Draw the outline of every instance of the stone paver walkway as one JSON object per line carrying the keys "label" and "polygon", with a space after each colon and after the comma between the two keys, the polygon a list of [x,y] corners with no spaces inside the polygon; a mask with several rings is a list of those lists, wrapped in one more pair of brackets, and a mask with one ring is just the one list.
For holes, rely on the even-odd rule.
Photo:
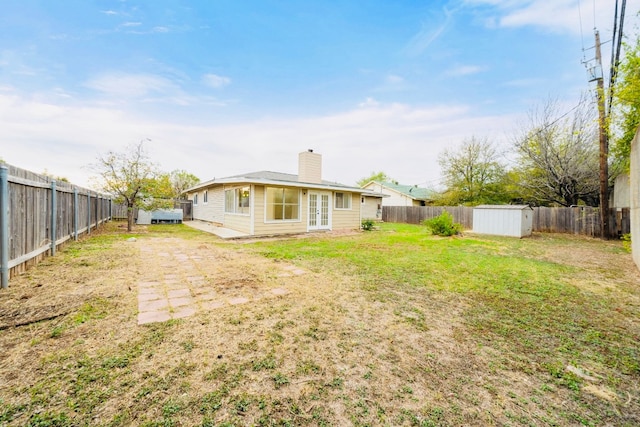
{"label": "stone paver walkway", "polygon": [[[216,309],[229,305],[240,305],[270,297],[284,296],[290,291],[283,287],[260,290],[244,286],[227,286],[223,283],[216,285],[214,277],[206,278],[202,272],[213,263],[224,263],[224,259],[210,252],[204,254],[194,253],[182,245],[180,238],[159,239],[139,240],[141,255],[143,264],[157,265],[158,258],[163,260],[161,271],[150,271],[145,275],[145,279],[138,282],[138,325],[188,317],[199,311]],[[305,274],[305,271],[290,265],[283,265],[277,277],[288,277]]]}

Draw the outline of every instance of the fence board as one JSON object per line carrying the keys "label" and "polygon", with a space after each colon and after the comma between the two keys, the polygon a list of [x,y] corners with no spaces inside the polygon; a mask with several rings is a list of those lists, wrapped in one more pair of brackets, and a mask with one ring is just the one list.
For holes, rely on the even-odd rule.
{"label": "fence board", "polygon": [[[84,222],[84,230],[89,231],[88,226],[96,227],[109,219],[109,211],[110,198],[87,189],[77,187],[69,183],[56,181],[55,190],[55,205],[53,199],[52,179],[11,165],[1,166],[7,172],[6,198],[0,201],[0,209],[7,209],[7,223],[0,232],[8,237],[6,245],[0,245],[0,251],[4,263],[6,253],[7,265],[2,265],[3,287],[8,279],[24,271],[41,260],[56,248],[68,240],[75,237],[76,223],[81,229]],[[78,204],[77,209],[73,191],[78,191]],[[91,206],[86,202],[91,194]],[[92,220],[87,224],[90,211]],[[56,230],[51,230],[54,222]],[[56,242],[51,241],[55,234]]]}
{"label": "fence board", "polygon": [[[566,233],[596,237],[600,237],[600,222],[599,207],[533,207],[533,232]],[[388,222],[419,224],[425,220],[438,216],[445,210],[453,216],[455,222],[462,224],[465,229],[469,230],[473,229],[473,207],[459,206],[454,207],[428,206],[423,207],[415,206],[383,206],[382,217],[383,221]],[[625,208],[620,210],[614,209],[609,210],[610,235],[615,237],[630,232],[630,209]]]}

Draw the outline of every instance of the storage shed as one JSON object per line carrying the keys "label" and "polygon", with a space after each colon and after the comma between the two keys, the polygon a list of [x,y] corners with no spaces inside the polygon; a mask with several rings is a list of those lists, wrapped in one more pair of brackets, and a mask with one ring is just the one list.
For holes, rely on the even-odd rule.
{"label": "storage shed", "polygon": [[487,234],[504,236],[521,237],[530,236],[532,232],[533,216],[533,209],[526,205],[481,205],[474,208],[473,213],[473,232],[481,234]]}

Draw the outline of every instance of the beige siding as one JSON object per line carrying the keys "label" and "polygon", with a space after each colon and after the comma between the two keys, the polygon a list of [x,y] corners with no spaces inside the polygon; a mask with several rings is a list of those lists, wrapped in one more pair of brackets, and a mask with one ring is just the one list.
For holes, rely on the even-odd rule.
{"label": "beige siding", "polygon": [[299,181],[301,182],[321,184],[322,180],[321,174],[322,166],[322,157],[320,154],[307,151],[305,152],[299,153]]}
{"label": "beige siding", "polygon": [[[206,189],[208,192],[208,203],[204,203],[204,190],[198,191],[198,205],[193,205],[193,218],[196,220],[206,221],[218,224],[222,224],[224,220],[224,192],[223,187],[219,186]],[[193,200],[195,193],[188,193],[188,200]]]}
{"label": "beige siding", "polygon": [[[382,203],[382,198],[379,197],[363,196],[365,202],[361,204],[362,219],[375,219],[380,220],[382,213],[381,209]],[[380,205],[380,209],[378,208]]]}
{"label": "beige siding", "polygon": [[223,226],[243,233],[250,234],[251,232],[251,215],[246,215],[225,213]]}
{"label": "beige siding", "polygon": [[352,207],[350,210],[338,209],[333,208],[332,217],[332,229],[335,230],[356,229],[360,229],[360,199],[359,194],[351,193]]}
{"label": "beige siding", "polygon": [[303,233],[307,231],[306,226],[307,215],[306,210],[307,205],[306,190],[301,191],[300,213],[301,220],[294,222],[265,222],[265,196],[266,192],[264,186],[254,186],[254,235],[261,235],[287,234],[296,233]]}

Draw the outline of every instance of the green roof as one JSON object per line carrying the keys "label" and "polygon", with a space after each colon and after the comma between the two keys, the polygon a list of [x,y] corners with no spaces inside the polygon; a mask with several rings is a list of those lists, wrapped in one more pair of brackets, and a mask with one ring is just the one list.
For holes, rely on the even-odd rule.
{"label": "green roof", "polygon": [[416,186],[396,184],[396,183],[380,181],[373,181],[378,184],[387,188],[395,191],[417,200],[426,200],[424,201],[432,200],[434,195],[433,191],[426,188]]}

